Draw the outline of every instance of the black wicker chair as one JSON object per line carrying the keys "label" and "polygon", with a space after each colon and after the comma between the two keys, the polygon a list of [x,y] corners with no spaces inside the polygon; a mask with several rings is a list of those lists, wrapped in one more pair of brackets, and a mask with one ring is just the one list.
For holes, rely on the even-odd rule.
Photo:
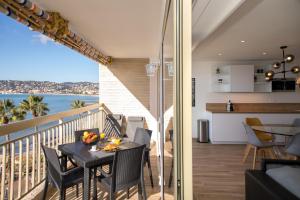
{"label": "black wicker chair", "polygon": [[121,127],[117,120],[116,120],[112,114],[108,114],[106,117],[103,131],[101,132],[104,132],[106,134],[106,138],[115,137],[120,137],[122,136],[121,131]]}
{"label": "black wicker chair", "polygon": [[117,151],[115,155],[112,168],[112,172],[109,174],[101,170],[101,175],[99,178],[99,180],[102,184],[109,192],[110,200],[115,200],[115,192],[122,190],[128,190],[132,187],[138,185],[138,190],[139,194],[143,199],[147,199],[146,194],[144,182],[143,166],[144,160],[144,155],[146,144],[138,147],[122,150]]}
{"label": "black wicker chair", "polygon": [[150,152],[151,150],[150,145],[152,132],[153,131],[142,128],[137,128],[135,132],[134,141],[136,143],[143,145],[145,144],[146,146],[144,158],[144,164],[147,164],[149,175],[151,183],[152,188],[154,187],[153,180],[151,165],[150,158]]}
{"label": "black wicker chair", "polygon": [[48,184],[50,183],[57,188],[60,192],[60,200],[64,200],[66,196],[66,189],[68,188],[76,185],[76,194],[78,198],[78,185],[79,183],[83,183],[83,168],[79,167],[75,167],[69,170],[64,170],[63,171],[64,167],[62,163],[59,159],[67,159],[64,157],[58,157],[56,150],[47,147],[43,145],[42,144],[42,148],[45,155],[47,167],[47,171],[45,180],[45,184],[43,193],[42,198],[43,200],[46,199],[46,196],[48,188]]}

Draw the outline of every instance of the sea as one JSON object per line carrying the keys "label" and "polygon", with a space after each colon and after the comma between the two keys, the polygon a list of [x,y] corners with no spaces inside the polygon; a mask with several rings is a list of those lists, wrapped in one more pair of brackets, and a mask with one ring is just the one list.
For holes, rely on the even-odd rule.
{"label": "sea", "polygon": [[[99,96],[94,96],[74,95],[70,95],[40,94],[35,94],[40,96],[44,96],[44,102],[48,104],[49,111],[48,114],[52,114],[68,110],[72,109],[71,108],[71,104],[74,100],[78,100],[85,101],[86,104],[93,104],[99,102]],[[13,100],[14,104],[17,106],[22,101],[27,98],[30,94],[0,94],[0,100],[7,99],[9,99]],[[20,133],[22,132],[11,134],[11,139],[16,138],[22,136],[22,134],[28,134],[34,130],[27,130],[27,131]],[[5,141],[5,137],[1,136],[0,139],[0,143]],[[28,119],[32,118],[32,115],[28,113],[26,117],[26,119]]]}

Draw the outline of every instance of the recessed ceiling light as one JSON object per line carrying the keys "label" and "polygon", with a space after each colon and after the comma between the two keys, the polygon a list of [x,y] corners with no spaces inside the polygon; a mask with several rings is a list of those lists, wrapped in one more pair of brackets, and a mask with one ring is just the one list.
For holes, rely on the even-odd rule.
{"label": "recessed ceiling light", "polygon": [[245,43],[245,40],[241,40],[241,43]]}
{"label": "recessed ceiling light", "polygon": [[265,52],[261,53],[264,55],[267,55],[267,53]]}
{"label": "recessed ceiling light", "polygon": [[222,53],[218,53],[219,56],[222,56]]}

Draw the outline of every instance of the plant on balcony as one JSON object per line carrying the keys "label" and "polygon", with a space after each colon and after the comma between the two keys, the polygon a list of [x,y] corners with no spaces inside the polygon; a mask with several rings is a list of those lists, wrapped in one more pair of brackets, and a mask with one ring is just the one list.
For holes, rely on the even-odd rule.
{"label": "plant on balcony", "polygon": [[85,102],[80,100],[74,100],[71,104],[71,108],[74,109],[85,107]]}
{"label": "plant on balcony", "polygon": [[24,100],[20,103],[20,107],[25,111],[31,112],[31,113],[33,117],[38,117],[46,115],[49,111],[48,104],[43,102],[44,98],[43,96],[30,95],[30,96],[26,97],[28,98]]}

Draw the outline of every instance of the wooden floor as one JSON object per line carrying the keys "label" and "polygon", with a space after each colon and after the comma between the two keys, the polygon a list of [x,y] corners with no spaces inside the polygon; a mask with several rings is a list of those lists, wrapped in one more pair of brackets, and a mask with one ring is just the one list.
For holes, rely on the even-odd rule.
{"label": "wooden floor", "polygon": [[[243,164],[241,161],[243,156],[245,145],[228,145],[214,144],[197,143],[194,139],[193,144],[193,184],[194,200],[241,200],[245,199],[244,192],[245,192],[244,185],[244,173],[246,168],[251,168],[252,153],[249,157],[247,163]],[[257,163],[257,168],[259,165]]]}
{"label": "wooden floor", "polygon": [[[252,154],[250,155],[246,164],[241,163],[245,145],[218,145],[198,143],[194,140],[193,143],[193,184],[194,200],[241,200],[245,199],[244,194],[244,170],[251,167]],[[157,162],[157,158],[154,154],[154,150],[153,149],[151,159],[155,187],[151,188],[148,176],[148,172],[145,167],[146,188],[148,199],[159,199],[159,192]],[[171,154],[167,150],[165,161],[165,182],[168,183],[171,163]],[[67,199],[81,199],[81,196],[76,198],[74,190],[72,188],[67,191]],[[55,189],[50,189],[47,199],[59,199]],[[107,193],[101,192],[101,185],[98,183],[98,199],[107,199]],[[166,186],[166,200],[173,199],[173,189]],[[136,188],[132,188],[131,193],[131,199],[137,199],[137,192]],[[126,199],[125,192],[120,192],[117,199]],[[39,195],[34,199],[39,199],[40,195]]]}

